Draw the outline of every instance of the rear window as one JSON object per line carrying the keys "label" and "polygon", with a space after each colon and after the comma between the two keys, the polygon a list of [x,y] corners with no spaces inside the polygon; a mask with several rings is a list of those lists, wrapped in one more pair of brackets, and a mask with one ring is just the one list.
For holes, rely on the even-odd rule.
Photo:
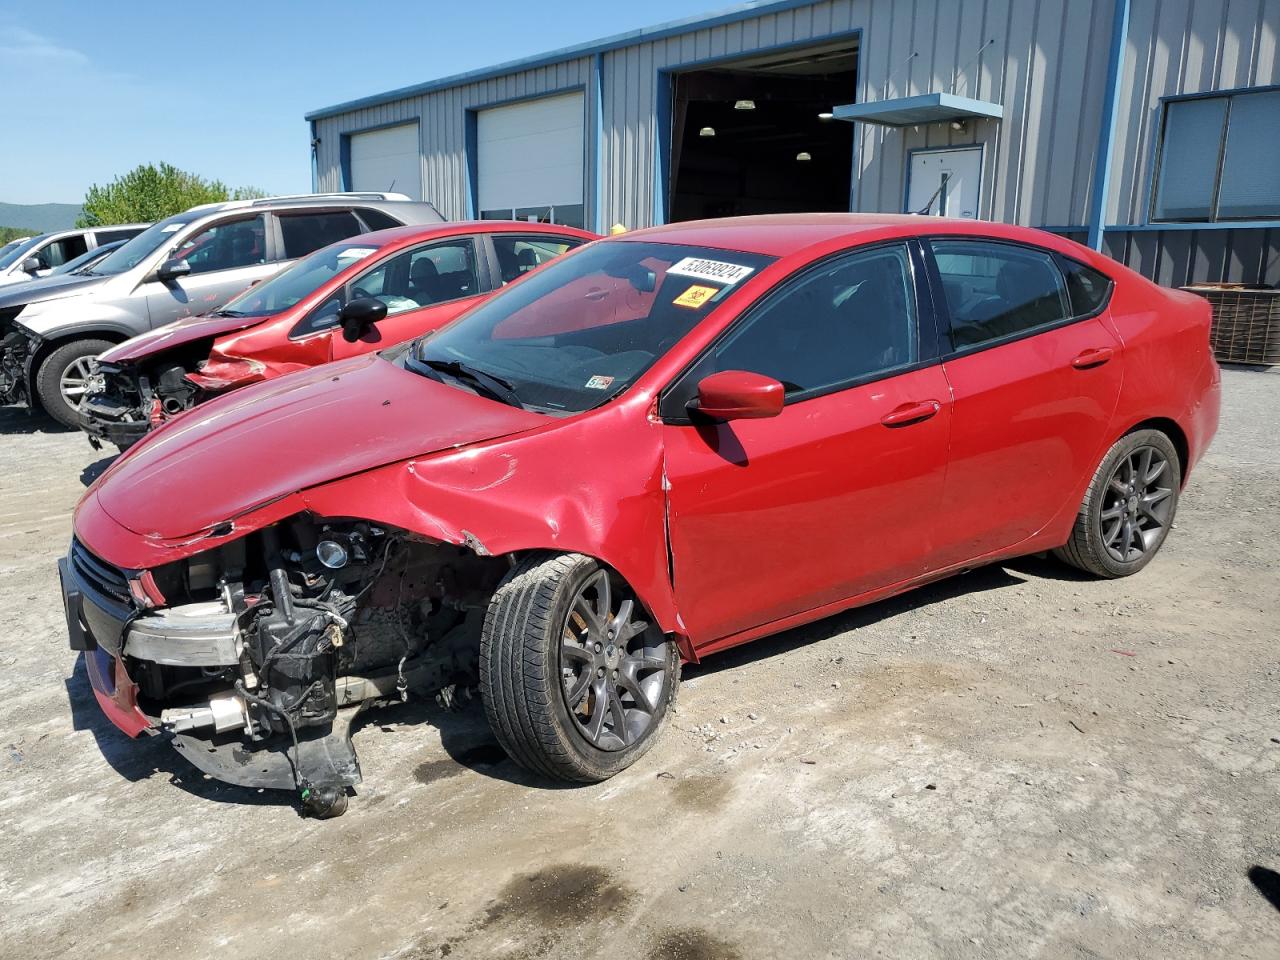
{"label": "rear window", "polygon": [[398,227],[403,225],[393,217],[379,210],[370,208],[359,208],[357,212],[366,225],[369,231],[373,231]]}

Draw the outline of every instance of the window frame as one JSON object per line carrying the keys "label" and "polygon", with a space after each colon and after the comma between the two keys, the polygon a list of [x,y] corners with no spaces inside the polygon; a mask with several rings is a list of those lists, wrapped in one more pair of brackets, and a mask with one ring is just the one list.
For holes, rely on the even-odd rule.
{"label": "window frame", "polygon": [[477,234],[460,234],[455,236],[438,237],[413,246],[399,248],[376,261],[321,299],[300,318],[289,331],[288,338],[292,341],[301,341],[316,335],[329,333],[339,326],[337,322],[321,327],[310,329],[302,329],[311,323],[314,314],[335,296],[341,294],[345,303],[350,301],[352,292],[360,280],[394,258],[404,255],[409,256],[432,247],[470,242],[472,246],[472,257],[478,288],[474,293],[389,314],[389,318],[405,316],[424,310],[482,295],[490,289],[490,271],[487,261],[489,250],[479,242],[480,238]]}
{"label": "window frame", "polygon": [[[1116,280],[1113,275],[1093,265],[1037,244],[979,235],[955,234],[928,234],[918,238],[934,300],[939,326],[939,345],[943,362],[1001,346],[1097,317],[1108,310],[1116,287]],[[935,242],[954,241],[989,244],[1036,252],[1046,255],[1052,260],[1066,293],[1068,306],[1074,311],[1063,262],[1075,263],[1102,275],[1108,281],[1107,290],[1099,305],[1090,312],[1070,315],[1063,319],[1039,325],[976,344],[958,348],[954,344],[950,306],[946,299],[942,278],[931,245]]]}
{"label": "window frame", "polygon": [[486,290],[498,290],[514,281],[502,281],[501,262],[497,256],[495,240],[499,238],[560,243],[568,244],[568,248],[561,257],[591,241],[587,239],[569,234],[558,234],[546,232],[536,232],[505,229],[485,232],[475,236],[483,238],[484,255],[487,262],[488,284]]}
{"label": "window frame", "polygon": [[157,268],[172,259],[186,259],[175,257],[180,246],[212,229],[224,227],[234,223],[261,218],[263,222],[263,236],[264,258],[261,263],[246,264],[205,271],[193,271],[183,279],[223,274],[233,270],[242,270],[267,266],[280,260],[272,255],[280,250],[274,218],[261,211],[236,211],[236,215],[214,220],[195,221],[186,231],[179,231],[178,236],[156,263]]}
{"label": "window frame", "polygon": [[334,242],[346,242],[363,233],[373,232],[353,207],[325,207],[316,209],[294,208],[272,212],[274,228],[273,248],[279,262],[286,263],[301,259],[330,244],[325,244],[306,253],[290,257],[284,236],[283,221],[291,217],[343,214],[351,215],[362,230]]}
{"label": "window frame", "polygon": [[847,247],[802,265],[744,306],[736,317],[658,392],[658,414],[664,425],[689,426],[704,422],[690,416],[687,405],[697,395],[695,378],[702,363],[726,340],[733,336],[778,298],[787,295],[814,273],[827,268],[836,260],[895,246],[903,247],[907,254],[910,293],[915,297],[916,316],[917,360],[911,363],[784,395],[783,407],[789,406],[934,366],[941,362],[943,342],[935,290],[927,278],[923,250],[917,237],[898,238]]}
{"label": "window frame", "polygon": [[[1237,216],[1219,216],[1218,211],[1234,98],[1280,91],[1280,84],[1273,84],[1170,96],[1160,98],[1159,132],[1156,141],[1148,192],[1147,223],[1245,223],[1259,221],[1280,221],[1280,215],[1252,214]],[[1161,179],[1170,107],[1186,101],[1220,99],[1226,101],[1223,121],[1219,135],[1218,155],[1210,204],[1210,212],[1207,218],[1161,217],[1157,215],[1157,201]]]}

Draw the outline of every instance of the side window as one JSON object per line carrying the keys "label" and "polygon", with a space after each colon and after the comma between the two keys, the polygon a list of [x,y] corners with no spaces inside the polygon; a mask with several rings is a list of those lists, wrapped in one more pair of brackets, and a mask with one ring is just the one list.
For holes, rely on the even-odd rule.
{"label": "side window", "polygon": [[140,229],[135,228],[126,230],[98,230],[94,232],[99,246],[121,240],[129,239],[141,232]]}
{"label": "side window", "polygon": [[941,279],[951,321],[952,342],[956,349],[970,347],[1062,321],[1072,315],[1063,278],[1051,254],[1008,244],[957,240],[937,240],[930,243]]}
{"label": "side window", "polygon": [[788,395],[818,390],[911,364],[918,359],[917,315],[909,257],[905,248],[898,245],[846,255],[811,270],[769,298],[723,340],[699,366],[698,378],[717,371],[742,370],[764,374],[783,382]]}
{"label": "side window", "polygon": [[57,267],[79,256],[87,251],[87,241],[83,235],[77,235],[52,242],[36,254],[47,268]]}
{"label": "side window", "polygon": [[285,259],[297,259],[331,244],[365,232],[363,225],[350,210],[313,213],[284,213],[278,214],[283,242]]}
{"label": "side window", "polygon": [[402,226],[400,222],[391,216],[379,210],[371,208],[359,208],[356,212],[367,227],[367,231],[374,231]]}
{"label": "side window", "polygon": [[530,236],[494,235],[492,239],[500,268],[502,283],[506,284],[541,265],[580,245],[583,241],[573,238]]}
{"label": "side window", "polygon": [[170,258],[187,260],[192,275],[266,263],[265,230],[263,215],[246,218],[218,223],[182,241],[170,254]]}
{"label": "side window", "polygon": [[1098,271],[1065,257],[1059,257],[1058,261],[1065,277],[1072,316],[1079,317],[1089,316],[1099,311],[1103,306],[1111,289],[1112,282],[1110,278]]}

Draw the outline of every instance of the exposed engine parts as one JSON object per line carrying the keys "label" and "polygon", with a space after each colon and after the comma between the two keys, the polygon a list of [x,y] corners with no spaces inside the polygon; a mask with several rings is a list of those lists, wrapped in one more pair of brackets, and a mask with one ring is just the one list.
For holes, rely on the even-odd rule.
{"label": "exposed engine parts", "polygon": [[349,739],[351,722],[362,706],[406,700],[413,692],[452,707],[466,702],[478,679],[477,658],[484,606],[509,564],[459,547],[425,541],[363,522],[323,525],[302,516],[154,572],[156,586],[171,606],[143,611],[131,622],[122,644],[124,667],[139,689],[139,706],[174,737],[174,744],[197,767],[219,779],[248,786],[298,790],[309,813],[335,816],[345,805],[345,789],[360,781],[360,769]]}

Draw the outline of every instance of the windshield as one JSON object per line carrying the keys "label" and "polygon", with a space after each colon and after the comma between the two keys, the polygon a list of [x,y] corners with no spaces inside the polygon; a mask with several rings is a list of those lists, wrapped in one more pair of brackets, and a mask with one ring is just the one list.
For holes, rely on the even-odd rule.
{"label": "windshield", "polygon": [[37,245],[42,237],[34,237],[21,241],[16,241],[0,249],[0,269],[4,269],[23,258],[28,250]]}
{"label": "windshield", "polygon": [[91,268],[89,272],[98,275],[116,275],[134,268],[172,238],[174,234],[190,223],[206,215],[209,211],[187,211],[154,224],[134,237]]}
{"label": "windshield", "polygon": [[268,316],[293,306],[312,293],[346,268],[376,252],[379,247],[366,243],[344,242],[331,245],[307,256],[273,278],[248,289],[232,300],[219,313],[226,315],[252,317]]}
{"label": "windshield", "polygon": [[774,259],[761,255],[680,245],[631,241],[600,241],[543,267],[434,335],[419,340],[406,365],[417,372],[475,382],[475,373],[499,382],[525,406],[552,412],[578,412],[595,407],[622,392],[748,277]]}

